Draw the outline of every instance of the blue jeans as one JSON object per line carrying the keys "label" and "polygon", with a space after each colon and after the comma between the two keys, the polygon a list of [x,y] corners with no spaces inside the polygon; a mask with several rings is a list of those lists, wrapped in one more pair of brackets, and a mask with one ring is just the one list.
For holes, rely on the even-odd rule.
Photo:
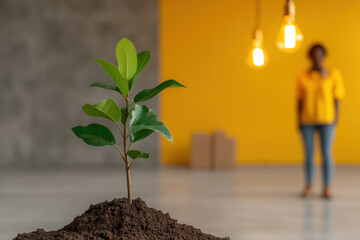
{"label": "blue jeans", "polygon": [[330,183],[332,178],[333,168],[333,145],[334,129],[334,125],[333,124],[329,125],[302,125],[301,130],[304,144],[305,156],[305,160],[304,165],[307,184],[312,184],[314,172],[314,163],[313,159],[314,151],[314,138],[315,132],[319,132],[320,137],[322,158],[323,162],[322,166],[324,186],[327,187]]}

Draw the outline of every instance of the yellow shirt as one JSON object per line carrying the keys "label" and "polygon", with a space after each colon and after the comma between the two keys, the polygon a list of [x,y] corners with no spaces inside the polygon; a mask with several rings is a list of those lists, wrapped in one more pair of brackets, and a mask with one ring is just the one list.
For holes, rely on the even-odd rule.
{"label": "yellow shirt", "polygon": [[302,124],[331,124],[335,119],[335,101],[344,98],[345,94],[341,75],[339,71],[335,70],[331,70],[326,77],[322,77],[320,73],[316,71],[305,71],[299,74],[297,81],[297,98],[302,101],[302,106],[300,120]]}

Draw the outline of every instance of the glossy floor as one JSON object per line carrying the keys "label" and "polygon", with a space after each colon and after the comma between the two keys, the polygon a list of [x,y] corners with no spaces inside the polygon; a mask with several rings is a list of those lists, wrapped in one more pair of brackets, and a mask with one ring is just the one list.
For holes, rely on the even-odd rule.
{"label": "glossy floor", "polygon": [[[360,239],[360,168],[338,167],[335,175],[334,188],[335,198],[330,201],[324,201],[316,195],[312,198],[305,200],[298,197],[302,182],[301,167],[241,167],[233,170],[221,171],[196,170],[180,168],[140,169],[134,168],[132,172],[134,197],[141,196],[149,206],[163,210],[181,222],[193,225],[206,232],[221,236],[229,236],[235,240],[290,240],[294,239],[309,240],[345,240]],[[44,170],[28,171],[0,170],[0,240],[12,239],[18,232],[26,232],[34,230],[38,227],[50,230],[60,228],[88,208],[90,204],[126,195],[123,169],[92,169],[64,170]],[[316,193],[320,193],[320,172],[317,176]]]}

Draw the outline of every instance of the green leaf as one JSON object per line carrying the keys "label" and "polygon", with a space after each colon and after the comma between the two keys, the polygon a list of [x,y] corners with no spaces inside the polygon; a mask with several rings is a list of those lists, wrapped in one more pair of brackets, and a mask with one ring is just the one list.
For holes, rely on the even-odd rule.
{"label": "green leaf", "polygon": [[90,124],[90,125],[83,127],[85,126],[79,126],[72,128],[72,130],[76,136],[80,138],[86,143],[93,146],[102,146],[109,145],[114,146],[116,145],[116,141],[113,135],[110,130],[106,127],[102,125],[98,124]]}
{"label": "green leaf", "polygon": [[138,158],[141,158],[148,159],[150,155],[147,153],[141,153],[140,151],[136,150],[130,150],[129,152],[128,150],[128,155],[134,160]]}
{"label": "green leaf", "polygon": [[[122,114],[121,121],[123,125],[125,122],[126,108],[122,108],[121,111]],[[129,110],[128,108],[129,114],[130,114],[132,114],[131,113],[135,108],[136,104],[133,102],[132,101],[129,105]],[[131,117],[131,115],[130,115],[130,119]]]}
{"label": "green leaf", "polygon": [[92,116],[102,117],[110,120],[116,123],[120,121],[122,114],[120,109],[113,99],[106,99],[96,104],[92,105],[88,103],[83,106],[82,109],[87,115]]}
{"label": "green leaf", "polygon": [[144,139],[153,133],[155,131],[147,129],[144,129],[142,130],[137,131],[130,135],[131,141],[132,142],[136,142],[140,140]]}
{"label": "green leaf", "polygon": [[132,42],[126,38],[122,38],[118,43],[116,47],[116,56],[118,63],[118,68],[121,75],[126,81],[129,81],[135,76],[137,68],[137,57],[136,50]]}
{"label": "green leaf", "polygon": [[134,85],[135,80],[137,75],[147,66],[150,61],[151,57],[151,55],[150,51],[145,51],[137,54],[137,67],[135,76],[130,80],[129,85],[129,89],[133,89],[132,88]]}
{"label": "green leaf", "polygon": [[[130,125],[131,127],[134,125],[135,121],[147,118],[154,118],[156,121],[157,117],[156,114],[154,110],[150,110],[145,106],[141,106],[136,104],[132,113],[130,117]],[[133,142],[135,142],[143,139],[147,137],[153,133],[155,131],[147,129],[144,129],[142,130],[137,131],[130,135],[130,140]]]}
{"label": "green leaf", "polygon": [[146,129],[159,132],[161,134],[166,137],[168,141],[173,142],[172,137],[169,131],[163,123],[159,121],[150,119],[146,119],[148,120],[139,121],[139,123],[133,126],[131,133],[134,133],[140,130]]}
{"label": "green leaf", "polygon": [[137,121],[138,121],[142,119],[146,119],[151,118],[156,120],[157,118],[155,111],[153,109],[149,110],[147,106],[143,105],[144,106],[141,106],[137,104],[136,103],[133,111],[131,114],[130,126],[134,125],[136,120]]}
{"label": "green leaf", "polygon": [[120,87],[118,87],[114,85],[107,84],[105,83],[98,82],[91,84],[90,87],[98,87],[109,90],[113,90],[118,92],[122,94],[119,88]]}
{"label": "green leaf", "polygon": [[136,105],[134,110],[131,115],[130,126],[132,127],[130,128],[131,140],[132,142],[140,140],[148,136],[154,131],[156,131],[163,135],[171,142],[172,142],[172,137],[169,131],[166,127],[162,122],[157,120],[157,118],[156,114],[154,110],[150,110],[145,106]]}
{"label": "green leaf", "polygon": [[162,91],[167,88],[174,87],[181,87],[186,88],[185,86],[181,84],[176,81],[171,79],[172,80],[168,80],[160,84],[156,87],[151,89],[146,89],[140,92],[135,96],[134,101],[134,102],[138,103],[139,102],[146,101],[152,98],[158,94]]}
{"label": "green leaf", "polygon": [[129,91],[127,82],[121,75],[117,67],[114,65],[104,60],[97,58],[94,59],[99,63],[112,79],[116,84],[119,88],[123,95],[127,95]]}
{"label": "green leaf", "polygon": [[122,114],[121,121],[123,125],[125,122],[126,108],[122,108],[121,111]]}
{"label": "green leaf", "polygon": [[140,73],[148,64],[150,62],[151,56],[151,52],[149,51],[144,51],[137,54],[137,69],[136,74]]}
{"label": "green leaf", "polygon": [[129,105],[129,113],[130,113],[135,109],[136,103],[132,101]]}

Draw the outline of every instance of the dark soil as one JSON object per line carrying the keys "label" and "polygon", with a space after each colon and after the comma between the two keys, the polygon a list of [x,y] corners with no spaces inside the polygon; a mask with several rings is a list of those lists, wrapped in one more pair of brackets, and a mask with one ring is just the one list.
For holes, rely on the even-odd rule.
{"label": "dark soil", "polygon": [[133,201],[132,205],[128,204],[126,198],[121,199],[115,199],[109,202],[108,201],[95,205],[91,205],[89,209],[80,216],[77,216],[72,222],[61,229],[54,231],[47,232],[42,229],[29,233],[18,234],[15,240],[55,240],[101,240],[105,239],[112,240],[140,240],[144,239],[155,240],[205,240],[230,239],[215,237],[211,235],[203,233],[200,230],[188,225],[176,223],[178,222],[170,217],[170,215],[149,207],[139,198]]}

